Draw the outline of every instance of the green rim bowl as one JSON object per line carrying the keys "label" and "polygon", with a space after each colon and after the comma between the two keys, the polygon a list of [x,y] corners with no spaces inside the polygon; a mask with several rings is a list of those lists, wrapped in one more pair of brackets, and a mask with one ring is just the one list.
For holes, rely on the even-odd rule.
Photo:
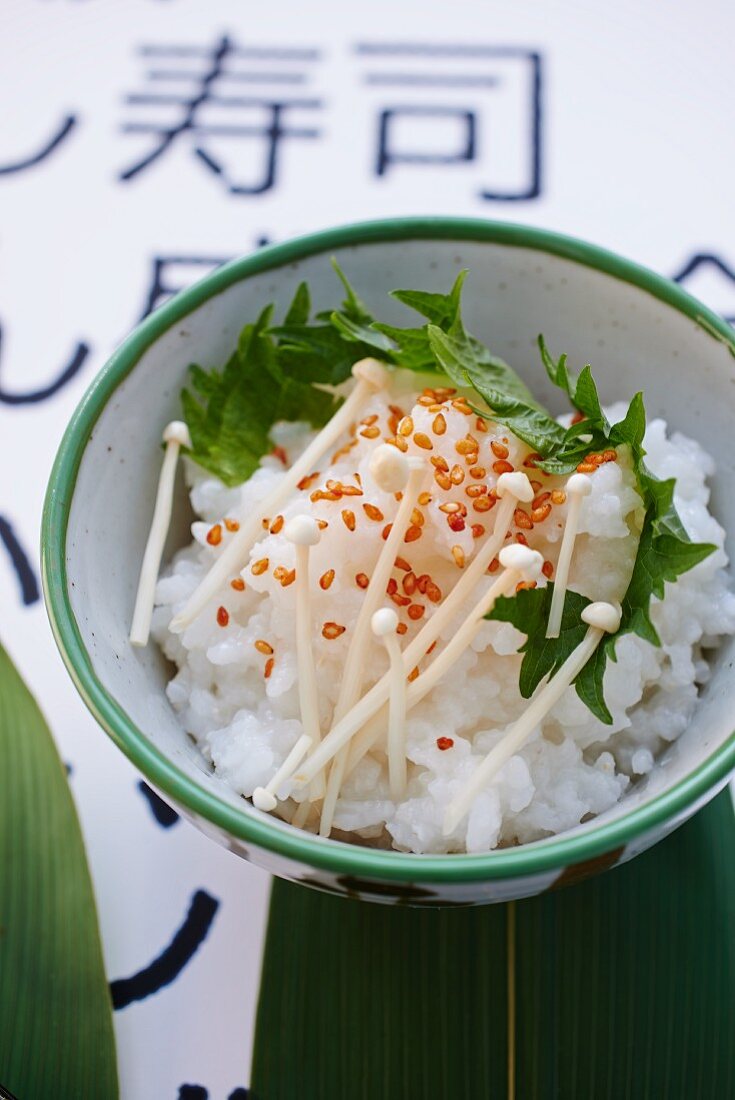
{"label": "green rim bowl", "polygon": [[[220,364],[228,356],[242,324],[272,300],[282,309],[302,278],[308,279],[318,308],[333,303],[337,289],[328,259],[335,254],[367,302],[384,302],[386,291],[400,285],[445,289],[461,266],[471,269],[465,288],[467,326],[521,371],[541,397],[551,398],[539,367],[534,338],[542,331],[553,349],[567,351],[577,368],[591,359],[607,402],[644,390],[648,412],[702,441],[718,462],[712,497],[714,511],[728,532],[735,532],[733,421],[735,414],[735,335],[726,323],[671,282],[607,251],[557,234],[506,223],[448,218],[405,218],[337,228],[276,245],[225,265],[162,306],[135,329],[96,377],[71,420],[56,458],[45,503],[42,534],[43,582],[51,624],[64,661],[84,701],[101,726],[166,800],[206,832],[239,854],[283,877],[352,896],[414,905],[475,904],[533,895],[632,857],[671,831],[722,788],[734,767],[732,641],[720,648],[690,725],[645,780],[636,784],[612,810],[563,834],[518,847],[477,855],[423,856],[365,848],[312,836],[259,812],[215,778],[179,726],[165,696],[166,666],[154,646],[137,652],[126,638],[159,468],[161,426],[179,413],[178,396],[189,363]],[[182,488],[169,550],[188,541]],[[393,319],[400,323],[403,307],[395,303]]]}

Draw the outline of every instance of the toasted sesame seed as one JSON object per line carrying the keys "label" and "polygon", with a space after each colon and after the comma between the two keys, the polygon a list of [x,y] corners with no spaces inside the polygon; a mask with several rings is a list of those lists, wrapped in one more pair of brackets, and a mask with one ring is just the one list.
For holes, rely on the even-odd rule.
{"label": "toasted sesame seed", "polygon": [[212,546],[216,546],[221,543],[223,534],[222,525],[218,523],[211,527],[206,536],[207,543]]}
{"label": "toasted sesame seed", "polygon": [[615,450],[610,449],[604,451],[602,456],[605,463],[612,461],[616,461],[618,457]]}
{"label": "toasted sesame seed", "polygon": [[578,464],[576,468],[577,472],[584,473],[591,473],[596,471],[597,467],[596,465],[590,462],[585,461]]}
{"label": "toasted sesame seed", "polygon": [[554,505],[559,505],[564,504],[566,500],[566,493],[561,490],[553,490],[551,493],[551,499]]}
{"label": "toasted sesame seed", "polygon": [[368,519],[378,522],[382,522],[384,519],[384,514],[379,508],[372,504],[368,503],[363,503],[362,507]]}
{"label": "toasted sesame seed", "polygon": [[340,499],[341,493],[332,491],[317,490],[310,494],[310,498],[311,502],[315,503],[321,500],[336,501]]}
{"label": "toasted sesame seed", "polygon": [[415,541],[421,537],[421,527],[412,523],[408,528],[404,537],[404,542],[409,543]]}
{"label": "toasted sesame seed", "polygon": [[396,557],[395,562],[395,567],[404,571],[410,571],[411,567],[409,563],[402,557]]}
{"label": "toasted sesame seed", "polygon": [[454,396],[457,392],[456,388],[450,387],[436,387],[434,392],[438,399],[445,400]]}
{"label": "toasted sesame seed", "polygon": [[517,532],[515,535],[515,542],[522,545],[526,546],[528,545],[528,541],[525,535],[521,532]]}
{"label": "toasted sesame seed", "polygon": [[261,520],[261,524],[264,530],[268,530],[269,528],[270,523],[270,519],[267,517],[263,517]]}
{"label": "toasted sesame seed", "polygon": [[486,477],[486,468],[482,466],[473,466],[469,471],[470,476],[474,479],[482,479]]}
{"label": "toasted sesame seed", "polygon": [[472,415],[472,410],[463,398],[458,398],[452,401],[452,407],[465,415]]}
{"label": "toasted sesame seed", "polygon": [[465,529],[466,524],[464,519],[461,515],[455,514],[447,516],[447,523],[451,530],[455,532],[460,532]]}
{"label": "toasted sesame seed", "polygon": [[433,432],[437,435],[441,435],[445,434],[447,425],[446,424],[446,419],[442,413],[438,413],[433,420],[432,427]]}
{"label": "toasted sesame seed", "polygon": [[386,588],[386,593],[389,595],[393,595],[398,589],[398,584],[396,578],[390,578],[387,583]]}
{"label": "toasted sesame seed", "polygon": [[452,555],[456,565],[460,568],[464,568],[465,562],[465,555],[461,546],[456,545],[452,547]]}
{"label": "toasted sesame seed", "polygon": [[487,423],[485,419],[478,416],[475,423],[475,427],[478,432],[487,432]]}
{"label": "toasted sesame seed", "polygon": [[449,466],[446,460],[440,455],[433,455],[430,459],[433,466],[443,472],[448,473],[449,471]]}
{"label": "toasted sesame seed", "polygon": [[509,450],[507,446],[497,440],[492,440],[490,445],[492,451],[496,458],[503,459],[507,458],[509,454]]}
{"label": "toasted sesame seed", "polygon": [[498,460],[494,462],[492,467],[495,473],[499,475],[505,473],[512,473],[514,468],[511,463],[506,460]]}
{"label": "toasted sesame seed", "polygon": [[395,416],[400,420],[404,415],[402,408],[392,403],[389,407],[391,414]]}
{"label": "toasted sesame seed", "polygon": [[415,574],[410,570],[402,579],[402,586],[405,593],[410,596],[413,595],[417,587],[417,579]]}
{"label": "toasted sesame seed", "polygon": [[226,627],[229,622],[229,614],[227,610],[224,606],[220,606],[217,611],[216,616],[216,621],[220,627]]}
{"label": "toasted sesame seed", "polygon": [[603,464],[605,460],[602,453],[592,453],[587,456],[587,460],[597,467]]}
{"label": "toasted sesame seed", "polygon": [[433,394],[430,395],[424,394],[417,399],[417,404],[426,407],[435,403]]}
{"label": "toasted sesame seed", "polygon": [[296,577],[296,570],[291,568],[281,580],[281,584],[284,588],[289,586],[295,581]]}
{"label": "toasted sesame seed", "polygon": [[348,530],[353,531],[355,530],[356,523],[354,511],[349,510],[342,510],[341,515],[344,523]]}
{"label": "toasted sesame seed", "polygon": [[317,524],[320,530],[323,530],[329,527],[328,521],[322,519],[318,519]]}
{"label": "toasted sesame seed", "polygon": [[473,501],[473,509],[475,512],[482,513],[489,511],[494,507],[496,500],[484,494]]}
{"label": "toasted sesame seed", "polygon": [[488,573],[493,573],[497,571],[500,564],[499,559],[495,556],[490,563],[487,570]]}
{"label": "toasted sesame seed", "polygon": [[269,657],[265,663],[264,670],[264,678],[267,679],[271,676],[275,662],[273,657]]}
{"label": "toasted sesame seed", "polygon": [[426,506],[431,502],[432,498],[430,493],[425,491],[420,494],[418,498],[418,504],[422,506]]}
{"label": "toasted sesame seed", "polygon": [[419,675],[419,670],[417,665],[412,670],[407,677],[408,682],[412,682],[416,680]]}
{"label": "toasted sesame seed", "polygon": [[456,513],[460,511],[460,506],[459,502],[455,501],[449,501],[439,506],[439,510],[445,514],[449,514]]}
{"label": "toasted sesame seed", "polygon": [[267,557],[258,560],[251,565],[251,570],[254,575],[262,575],[268,568],[269,564],[269,560]]}
{"label": "toasted sesame seed", "polygon": [[392,523],[388,523],[383,529],[381,535],[383,540],[387,540],[390,534],[392,527]]}
{"label": "toasted sesame seed", "polygon": [[362,589],[366,589],[370,584],[369,578],[366,574],[361,572],[355,575],[355,581],[358,587]]}
{"label": "toasted sesame seed", "polygon": [[533,529],[534,524],[529,514],[520,508],[516,508],[514,512],[514,522],[516,526],[525,530],[529,530]]}
{"label": "toasted sesame seed", "polygon": [[370,414],[364,418],[360,421],[361,425],[366,426],[371,426],[375,424],[379,419],[378,414]]}
{"label": "toasted sesame seed", "polygon": [[410,598],[402,595],[396,592],[391,593],[389,597],[397,606],[402,607],[408,606],[411,602]]}
{"label": "toasted sesame seed", "polygon": [[224,523],[226,528],[228,532],[237,532],[240,528],[240,524],[236,521],[231,519],[225,518]]}
{"label": "toasted sesame seed", "polygon": [[270,526],[269,530],[271,534],[278,534],[282,529],[284,525],[284,517],[279,514],[272,522]]}
{"label": "toasted sesame seed", "polygon": [[437,603],[441,601],[442,597],[442,593],[440,588],[434,581],[429,578],[425,586],[425,594],[430,601],[430,602]]}
{"label": "toasted sesame seed", "polygon": [[542,456],[537,453],[530,453],[524,460],[522,465],[526,468],[536,468],[538,460],[542,460]]}
{"label": "toasted sesame seed", "polygon": [[411,523],[416,526],[423,527],[425,523],[425,517],[421,510],[417,508],[413,508],[411,515]]}
{"label": "toasted sesame seed", "polygon": [[546,560],[542,566],[542,574],[548,578],[552,577],[554,571],[554,567],[551,561]]}
{"label": "toasted sesame seed", "polygon": [[516,593],[527,589],[534,589],[538,586],[536,581],[522,581],[517,584],[516,589]]}
{"label": "toasted sesame seed", "polygon": [[441,412],[443,407],[442,403],[436,402],[435,403],[427,407],[428,412],[437,413]]}
{"label": "toasted sesame seed", "polygon": [[343,496],[362,496],[363,494],[362,489],[358,486],[341,485],[341,491]]}
{"label": "toasted sesame seed", "polygon": [[551,492],[546,491],[537,494],[532,501],[532,509],[537,509],[551,499]]}
{"label": "toasted sesame seed", "polygon": [[360,436],[364,438],[371,439],[377,438],[380,434],[380,429],[376,426],[370,426],[364,428],[359,432]]}
{"label": "toasted sesame seed", "polygon": [[534,523],[540,523],[547,519],[551,512],[552,506],[548,501],[536,508],[532,508],[531,513],[531,518]]}
{"label": "toasted sesame seed", "polygon": [[414,434],[414,443],[419,447],[423,449],[429,450],[433,449],[433,444],[429,436],[422,432],[418,432]]}
{"label": "toasted sesame seed", "polygon": [[408,627],[406,623],[398,623],[396,629],[396,633],[400,635],[404,635],[408,632]]}
{"label": "toasted sesame seed", "polygon": [[414,423],[411,416],[404,416],[399,423],[398,428],[398,434],[401,436],[408,437],[414,432]]}
{"label": "toasted sesame seed", "polygon": [[236,591],[244,591],[246,587],[244,580],[240,577],[235,577],[230,583],[231,588]]}
{"label": "toasted sesame seed", "polygon": [[464,439],[458,440],[455,444],[455,451],[461,455],[465,455],[477,452],[479,447],[478,442],[472,436],[468,436]]}
{"label": "toasted sesame seed", "polygon": [[483,484],[480,485],[476,484],[465,487],[465,494],[471,498],[476,498],[480,496],[487,495],[488,491],[488,487]]}
{"label": "toasted sesame seed", "polygon": [[425,612],[425,605],[414,603],[408,607],[407,612],[408,617],[414,621],[417,621],[422,618]]}
{"label": "toasted sesame seed", "polygon": [[288,571],[286,567],[282,565],[280,565],[273,569],[273,578],[280,582],[283,582],[284,578],[288,575]]}
{"label": "toasted sesame seed", "polygon": [[297,483],[297,488],[300,490],[307,490],[318,478],[320,475],[318,470],[316,472],[306,476]]}
{"label": "toasted sesame seed", "polygon": [[335,622],[330,621],[324,623],[322,629],[322,634],[325,639],[330,640],[334,640],[346,631],[346,627]]}
{"label": "toasted sesame seed", "polygon": [[460,485],[464,481],[465,473],[461,466],[455,464],[451,469],[449,476],[451,482],[455,485]]}
{"label": "toasted sesame seed", "polygon": [[321,589],[326,591],[330,588],[335,576],[335,569],[328,569],[319,579],[319,584]]}
{"label": "toasted sesame seed", "polygon": [[441,751],[446,751],[450,749],[454,746],[454,741],[451,737],[441,736],[436,739],[436,746]]}
{"label": "toasted sesame seed", "polygon": [[264,655],[272,655],[274,651],[273,647],[266,641],[262,639],[259,639],[255,641],[254,645],[257,651]]}
{"label": "toasted sesame seed", "polygon": [[445,473],[441,470],[437,469],[434,474],[434,479],[440,488],[446,491],[452,488],[452,484],[449,475]]}
{"label": "toasted sesame seed", "polygon": [[542,488],[542,483],[536,480],[530,480],[530,484],[533,491],[536,496]]}
{"label": "toasted sesame seed", "polygon": [[471,527],[471,531],[473,538],[478,538],[482,537],[485,533],[485,527],[481,524],[473,524]]}

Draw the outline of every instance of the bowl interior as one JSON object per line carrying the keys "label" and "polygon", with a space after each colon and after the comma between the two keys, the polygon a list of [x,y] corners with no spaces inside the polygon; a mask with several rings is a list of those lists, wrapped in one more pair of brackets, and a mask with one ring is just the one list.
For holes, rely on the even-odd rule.
{"label": "bowl interior", "polygon": [[[664,415],[670,426],[700,439],[716,458],[718,469],[713,483],[712,506],[722,525],[735,534],[735,495],[730,491],[735,465],[732,430],[735,401],[735,363],[724,341],[669,304],[622,279],[541,249],[485,241],[413,239],[375,242],[330,249],[239,279],[190,312],[156,335],[105,404],[84,449],[70,506],[66,551],[69,601],[97,680],[148,741],[194,783],[242,815],[262,816],[213,775],[180,727],[163,691],[170,671],[154,646],[140,652],[129,647],[127,634],[160,465],[160,427],[180,413],[179,394],[189,362],[218,366],[228,357],[242,325],[272,300],[282,312],[300,279],[308,279],[318,309],[332,305],[339,291],[328,257],[334,253],[361,295],[385,317],[404,324],[409,316],[398,303],[389,304],[384,292],[398,286],[445,290],[461,267],[471,270],[464,289],[467,327],[516,367],[542,399],[559,408],[539,362],[535,339],[543,331],[551,350],[568,352],[575,369],[592,360],[604,400],[613,401],[643,388],[649,417]],[[713,677],[704,690],[691,726],[644,782],[639,783],[616,808],[574,832],[596,829],[604,821],[626,814],[680,781],[731,735],[734,639],[729,639],[716,656]],[[187,541],[187,511],[181,484],[168,551]],[[290,827],[269,819],[271,830],[290,831]]]}

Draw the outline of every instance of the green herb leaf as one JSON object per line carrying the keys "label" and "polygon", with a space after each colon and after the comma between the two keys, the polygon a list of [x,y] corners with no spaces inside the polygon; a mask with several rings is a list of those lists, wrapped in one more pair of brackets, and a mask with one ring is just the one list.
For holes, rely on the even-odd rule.
{"label": "green herb leaf", "polygon": [[111,1002],[103,962],[94,897],[82,837],[65,771],[44,718],[4,649],[0,645],[0,1080],[18,1098],[71,1097],[102,1097],[116,1100],[118,1086]]}

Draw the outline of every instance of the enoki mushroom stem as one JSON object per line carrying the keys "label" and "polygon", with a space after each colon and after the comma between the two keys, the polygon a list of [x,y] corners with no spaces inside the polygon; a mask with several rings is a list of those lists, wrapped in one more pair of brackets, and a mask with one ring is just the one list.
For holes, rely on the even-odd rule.
{"label": "enoki mushroom stem", "polygon": [[565,528],[557,566],[555,583],[546,634],[546,638],[557,638],[560,632],[571,561],[579,522],[579,517],[583,500],[592,491],[592,483],[589,477],[584,474],[576,473],[569,478],[566,485],[566,490],[569,503]]}
{"label": "enoki mushroom stem", "polygon": [[164,547],[170,524],[176,471],[180,447],[191,448],[191,441],[186,424],[180,421],[171,421],[163,431],[163,440],[166,445],[158,486],[152,521],[142,563],[129,640],[134,646],[143,647],[148,643],[154,601],[155,589]]}
{"label": "enoki mushroom stem", "polygon": [[354,365],[351,372],[358,381],[350,395],[300,457],[283,476],[279,484],[241,523],[240,529],[229,542],[189,599],[181,612],[172,620],[171,631],[180,632],[190,625],[229,577],[239,572],[245,563],[250,550],[262,533],[263,516],[275,514],[297,488],[299,481],[310,473],[323,455],[349,426],[369,396],[387,385],[388,375],[384,367],[375,359],[364,359]]}
{"label": "enoki mushroom stem", "polygon": [[593,654],[606,633],[614,633],[620,625],[620,608],[608,603],[598,602],[587,605],[582,614],[582,619],[589,627],[584,639],[570,655],[555,675],[533,699],[524,713],[510,728],[500,742],[492,749],[478,766],[470,779],[447,808],[442,829],[445,836],[451,835],[471,808],[476,797],[497,774],[502,767],[523,745],[559,700]]}

